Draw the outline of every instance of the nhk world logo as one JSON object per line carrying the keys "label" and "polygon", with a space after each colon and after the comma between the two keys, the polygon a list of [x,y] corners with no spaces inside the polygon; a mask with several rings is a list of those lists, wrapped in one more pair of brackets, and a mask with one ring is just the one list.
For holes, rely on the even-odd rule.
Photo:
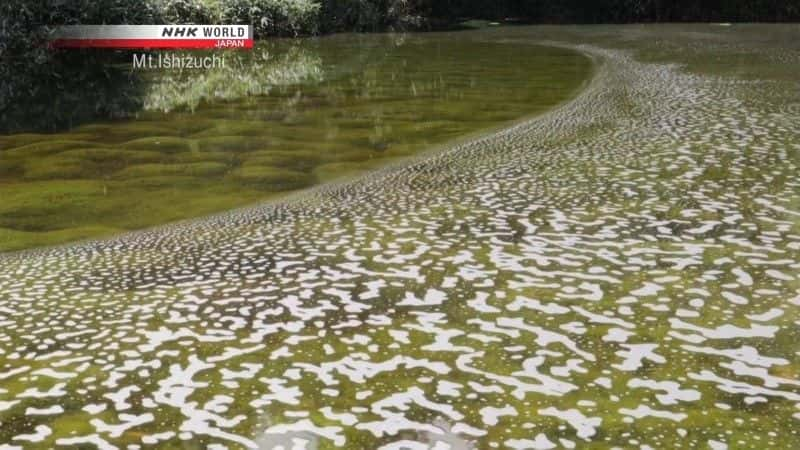
{"label": "nhk world logo", "polygon": [[76,25],[57,28],[50,46],[57,48],[101,48],[124,49],[192,49],[253,48],[252,28],[248,25]]}

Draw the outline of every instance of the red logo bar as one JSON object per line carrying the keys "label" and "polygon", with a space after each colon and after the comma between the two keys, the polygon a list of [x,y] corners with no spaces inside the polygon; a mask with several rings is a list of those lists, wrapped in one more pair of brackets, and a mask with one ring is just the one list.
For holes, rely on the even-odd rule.
{"label": "red logo bar", "polygon": [[247,25],[77,25],[57,28],[49,46],[56,48],[98,48],[121,49],[252,49],[254,44],[251,27]]}

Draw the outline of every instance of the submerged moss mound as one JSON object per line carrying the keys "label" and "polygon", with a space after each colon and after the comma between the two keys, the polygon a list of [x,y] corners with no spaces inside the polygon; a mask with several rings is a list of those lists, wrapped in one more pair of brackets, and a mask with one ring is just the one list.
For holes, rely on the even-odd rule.
{"label": "submerged moss mound", "polygon": [[100,144],[91,142],[75,140],[50,140],[25,145],[9,149],[3,152],[3,158],[21,158],[28,159],[56,154],[66,150],[91,148],[99,146]]}
{"label": "submerged moss mound", "polygon": [[25,134],[19,134],[7,136],[0,136],[0,150],[5,150],[37,142],[43,140],[49,139],[49,136],[40,134],[27,133]]}
{"label": "submerged moss mound", "polygon": [[159,155],[151,152],[133,152],[103,148],[69,150],[45,157],[10,160],[14,162],[21,163],[19,175],[28,180],[68,179],[81,178],[88,179],[105,178],[130,164],[145,163],[159,160]]}
{"label": "submerged moss mound", "polygon": [[225,135],[223,136],[218,136],[205,138],[198,140],[198,148],[202,151],[219,151],[242,152],[246,152],[269,147],[273,144],[272,140],[266,137],[231,136]]}
{"label": "submerged moss mound", "polygon": [[262,166],[246,166],[231,172],[230,177],[236,181],[262,189],[273,191],[283,191],[302,188],[312,185],[314,181],[314,177],[306,173],[287,170],[281,168]]}
{"label": "submerged moss mound", "polygon": [[106,140],[115,143],[120,143],[148,136],[170,136],[177,137],[181,135],[181,131],[168,125],[149,122],[137,122],[121,122],[103,125],[92,132],[98,135],[104,135]]}
{"label": "submerged moss mound", "polygon": [[[213,127],[206,129],[195,134],[191,137],[198,138],[205,138],[221,136],[249,136],[253,137],[264,136],[269,131],[269,127],[264,122],[258,121],[237,121],[225,120],[223,121],[216,121]],[[224,109],[218,113],[226,115]]]}
{"label": "submerged moss mound", "polygon": [[25,231],[54,230],[71,228],[81,221],[81,216],[98,206],[103,195],[103,188],[102,183],[95,181],[59,179],[55,181],[34,181],[8,186],[0,186],[0,194],[4,200],[0,204],[0,227],[14,230]]}
{"label": "submerged moss mound", "polygon": [[195,162],[197,163],[177,164],[147,164],[133,165],[126,168],[115,174],[115,178],[131,178],[142,177],[165,176],[191,176],[195,177],[206,176],[213,176],[221,174],[228,170],[228,166],[224,164],[212,162]]}
{"label": "submerged moss mound", "polygon": [[322,163],[323,159],[320,154],[311,154],[310,152],[290,151],[257,151],[248,154],[243,164],[244,166],[251,165],[272,166],[301,171],[308,170]]}
{"label": "submerged moss mound", "polygon": [[35,160],[27,163],[24,167],[24,179],[29,180],[51,180],[66,179],[87,178],[91,176],[94,172],[92,165],[88,162],[79,159],[67,158],[46,158],[42,160]]}
{"label": "submerged moss mound", "polygon": [[154,151],[132,151],[108,148],[93,148],[89,149],[79,149],[62,152],[57,156],[61,157],[79,159],[85,161],[89,161],[104,166],[114,168],[120,168],[130,164],[136,164],[153,163],[161,161],[165,158],[161,153]]}
{"label": "submerged moss mound", "polygon": [[165,153],[175,153],[189,151],[194,147],[192,141],[177,137],[161,136],[137,139],[128,141],[119,146],[124,149],[138,150],[155,151]]}
{"label": "submerged moss mound", "polygon": [[0,177],[7,178],[14,176],[23,170],[24,162],[20,160],[12,160],[0,160]]}

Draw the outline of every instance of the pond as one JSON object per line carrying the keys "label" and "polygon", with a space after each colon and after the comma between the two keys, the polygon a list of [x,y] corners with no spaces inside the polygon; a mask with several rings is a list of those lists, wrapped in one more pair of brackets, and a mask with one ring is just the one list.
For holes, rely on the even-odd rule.
{"label": "pond", "polygon": [[[140,108],[124,112],[131,118],[81,124],[56,133],[18,133],[0,137],[0,251],[55,244],[131,230],[231,209],[319,184],[348,177],[402,159],[454,139],[541,112],[571,97],[588,77],[592,65],[585,56],[565,49],[469,42],[449,36],[340,35],[327,38],[262,42],[251,52],[224,52],[225,67],[209,70],[139,70],[133,79],[123,75],[108,87],[107,98],[74,99],[90,105],[61,106],[69,124],[76,110],[101,109],[91,102],[115,103],[117,95]],[[44,115],[45,127],[53,117]]]}
{"label": "pond", "polygon": [[[309,42],[320,69],[294,69],[307,85],[293,81],[257,99],[202,103],[177,80],[172,95],[155,94],[145,103],[170,112],[140,111],[138,120],[77,126],[87,140],[127,143],[149,138],[131,134],[138,126],[170,131],[167,122],[183,117],[186,131],[133,151],[161,154],[158,145],[192,142],[189,150],[176,145],[171,156],[202,154],[206,131],[236,130],[243,142],[275,140],[308,157],[308,169],[277,164],[279,153],[264,153],[265,165],[317,177],[337,181],[231,211],[100,240],[0,255],[0,442],[20,447],[297,448],[800,448],[800,157],[800,29],[795,25],[695,25],[517,27],[403,37],[337,37]],[[449,91],[425,71],[437,63],[450,66],[460,88]],[[401,53],[411,60],[421,47],[418,65],[382,74],[377,67]],[[151,174],[144,170],[130,180],[167,177],[171,185],[204,175]],[[374,170],[369,157],[329,160],[327,154],[353,150],[380,160]],[[525,91],[545,79],[557,80],[554,95]],[[18,148],[49,133],[3,138]],[[347,46],[374,48],[355,65]],[[473,58],[477,51],[506,62],[497,68]],[[471,96],[472,88],[505,99],[502,104]],[[429,125],[438,138],[427,141],[411,130]],[[292,141],[318,136],[314,152]],[[547,76],[541,58],[562,64]],[[363,86],[387,96],[372,104]],[[363,69],[338,74],[336,61]],[[484,76],[501,80],[492,88],[480,88]],[[269,135],[254,132],[254,123],[269,123]],[[241,163],[219,178],[240,176]],[[455,114],[447,127],[432,118]],[[409,89],[427,93],[428,100],[408,96]],[[262,150],[236,150],[243,160]],[[402,90],[401,100],[386,101],[394,89]],[[320,129],[302,124],[336,122]],[[400,82],[380,82],[392,72]],[[205,196],[200,179],[192,190]],[[324,96],[326,82],[339,86]],[[354,116],[363,127],[345,126]],[[260,189],[248,201],[265,198]]]}

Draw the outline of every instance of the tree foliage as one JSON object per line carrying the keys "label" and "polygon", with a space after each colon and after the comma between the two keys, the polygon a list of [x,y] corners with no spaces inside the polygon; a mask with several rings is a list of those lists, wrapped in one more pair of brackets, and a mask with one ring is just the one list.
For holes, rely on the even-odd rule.
{"label": "tree foliage", "polygon": [[313,0],[228,0],[220,3],[221,7],[221,19],[223,23],[248,24],[253,25],[256,37],[273,36],[295,36],[303,34],[313,34],[318,33],[320,20],[319,16],[321,7],[319,3]]}
{"label": "tree foliage", "polygon": [[171,24],[212,24],[218,22],[218,10],[202,0],[161,0],[158,4],[158,9],[160,13],[161,22]]}
{"label": "tree foliage", "polygon": [[518,18],[531,22],[566,23],[586,23],[669,22],[773,21],[797,21],[800,17],[800,0],[674,0],[428,0],[431,17],[450,19],[470,17],[476,17],[488,19]]}
{"label": "tree foliage", "polygon": [[425,10],[424,3],[412,0],[323,0],[322,5],[322,27],[328,31],[378,31],[390,29],[411,29],[419,27],[422,23]]}

